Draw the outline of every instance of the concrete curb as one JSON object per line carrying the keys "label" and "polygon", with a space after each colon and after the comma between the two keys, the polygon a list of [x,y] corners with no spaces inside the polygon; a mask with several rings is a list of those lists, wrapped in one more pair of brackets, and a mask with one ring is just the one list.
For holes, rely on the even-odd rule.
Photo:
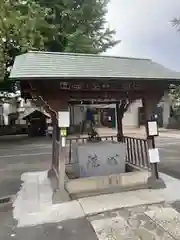
{"label": "concrete curb", "polygon": [[67,181],[65,185],[65,187],[71,198],[75,200],[76,199],[100,195],[131,191],[135,190],[146,189],[148,188],[147,184],[148,172],[146,171],[139,171],[137,172],[132,172],[121,174],[115,174],[106,176],[102,176],[76,179]]}
{"label": "concrete curb", "polygon": [[114,212],[124,209],[129,209],[141,207],[146,206],[155,206],[161,204],[165,204],[165,203],[169,204],[165,201],[156,201],[158,202],[148,203],[140,204],[124,207],[123,206],[121,207],[115,208],[107,210],[102,210],[97,212],[89,213],[85,213],[85,217],[88,217],[86,218],[99,215],[103,213]]}
{"label": "concrete curb", "polygon": [[3,204],[5,204],[12,203],[15,197],[15,195],[8,195],[10,196],[6,196],[0,197],[0,205]]}

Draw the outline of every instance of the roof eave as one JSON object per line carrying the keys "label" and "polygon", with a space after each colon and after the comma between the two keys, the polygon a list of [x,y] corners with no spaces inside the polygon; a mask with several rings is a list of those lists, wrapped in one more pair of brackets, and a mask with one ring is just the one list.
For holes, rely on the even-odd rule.
{"label": "roof eave", "polygon": [[172,78],[166,77],[167,78],[161,77],[163,78],[157,77],[159,78],[151,77],[131,77],[133,76],[125,77],[118,77],[114,76],[110,77],[106,76],[88,76],[90,77],[84,76],[60,76],[62,77],[54,76],[41,77],[39,76],[26,77],[18,76],[20,77],[16,76],[18,77],[10,77],[9,80],[12,81],[26,81],[39,80],[43,81],[44,80],[80,80],[100,80],[136,80],[141,81],[145,80],[152,81],[162,80],[171,81],[176,81],[174,82],[180,81],[180,78],[170,77]]}

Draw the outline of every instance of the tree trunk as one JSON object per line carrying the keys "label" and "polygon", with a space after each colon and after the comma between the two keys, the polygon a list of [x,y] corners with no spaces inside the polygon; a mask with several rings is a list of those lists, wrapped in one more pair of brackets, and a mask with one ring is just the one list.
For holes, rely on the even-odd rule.
{"label": "tree trunk", "polygon": [[122,122],[123,116],[122,112],[119,106],[119,104],[116,104],[116,108],[117,122],[117,138],[118,142],[123,142],[123,126]]}
{"label": "tree trunk", "polygon": [[123,136],[124,138],[123,129],[122,119],[124,118],[119,118],[118,125],[118,132],[117,136],[118,142],[123,142]]}

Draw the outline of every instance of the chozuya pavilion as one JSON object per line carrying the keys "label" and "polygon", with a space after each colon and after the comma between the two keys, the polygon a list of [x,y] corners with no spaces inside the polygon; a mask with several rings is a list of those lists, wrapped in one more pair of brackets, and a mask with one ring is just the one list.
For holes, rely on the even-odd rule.
{"label": "chozuya pavilion", "polygon": [[[65,168],[65,149],[72,145],[71,138],[65,144],[64,139],[67,134],[62,135],[61,127],[58,123],[58,116],[64,116],[58,113],[67,113],[69,106],[73,104],[86,103],[116,103],[118,135],[123,134],[120,130],[121,120],[118,113],[122,101],[129,99],[131,102],[137,99],[142,99],[146,121],[147,138],[143,146],[141,140],[137,140],[136,138],[130,139],[123,136],[123,143],[117,143],[113,146],[117,149],[117,144],[126,144],[126,162],[135,166],[146,167],[150,166],[151,172],[151,176],[148,180],[152,187],[159,187],[164,186],[163,182],[158,175],[157,162],[149,164],[148,149],[154,149],[154,137],[149,135],[148,121],[154,121],[152,114],[153,110],[169,87],[170,84],[179,84],[180,80],[180,73],[172,71],[149,59],[118,57],[114,57],[99,55],[95,55],[68,53],[34,52],[32,51],[16,57],[10,76],[10,80],[16,81],[20,82],[22,97],[27,98],[35,98],[41,102],[51,116],[53,124],[53,146],[51,168],[49,172],[49,176],[54,174],[58,180],[58,188],[64,188]],[[86,143],[91,150],[93,152],[93,143]],[[101,161],[96,165],[95,162],[91,166],[101,166]],[[88,161],[88,156],[84,156],[84,161]],[[102,144],[113,144],[106,141]],[[90,166],[85,163],[85,169]],[[109,154],[105,150],[104,155]],[[118,136],[117,140],[122,139]],[[142,155],[144,160],[142,161]]]}

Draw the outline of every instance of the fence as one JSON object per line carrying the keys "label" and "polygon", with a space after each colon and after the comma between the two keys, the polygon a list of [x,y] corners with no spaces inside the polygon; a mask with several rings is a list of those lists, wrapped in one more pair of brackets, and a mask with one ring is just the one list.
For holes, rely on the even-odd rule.
{"label": "fence", "polygon": [[[150,166],[148,157],[148,153],[147,140],[138,138],[128,137],[124,136],[124,142],[126,145],[126,162],[136,166],[139,167],[143,168],[150,169]],[[88,139],[87,137],[82,137],[80,138],[69,138],[67,141],[68,148],[69,160],[67,163],[67,164],[71,164],[73,163],[72,154],[72,144],[75,143],[86,143]],[[99,138],[101,138],[101,141],[107,141],[117,142],[117,136],[104,136]]]}

